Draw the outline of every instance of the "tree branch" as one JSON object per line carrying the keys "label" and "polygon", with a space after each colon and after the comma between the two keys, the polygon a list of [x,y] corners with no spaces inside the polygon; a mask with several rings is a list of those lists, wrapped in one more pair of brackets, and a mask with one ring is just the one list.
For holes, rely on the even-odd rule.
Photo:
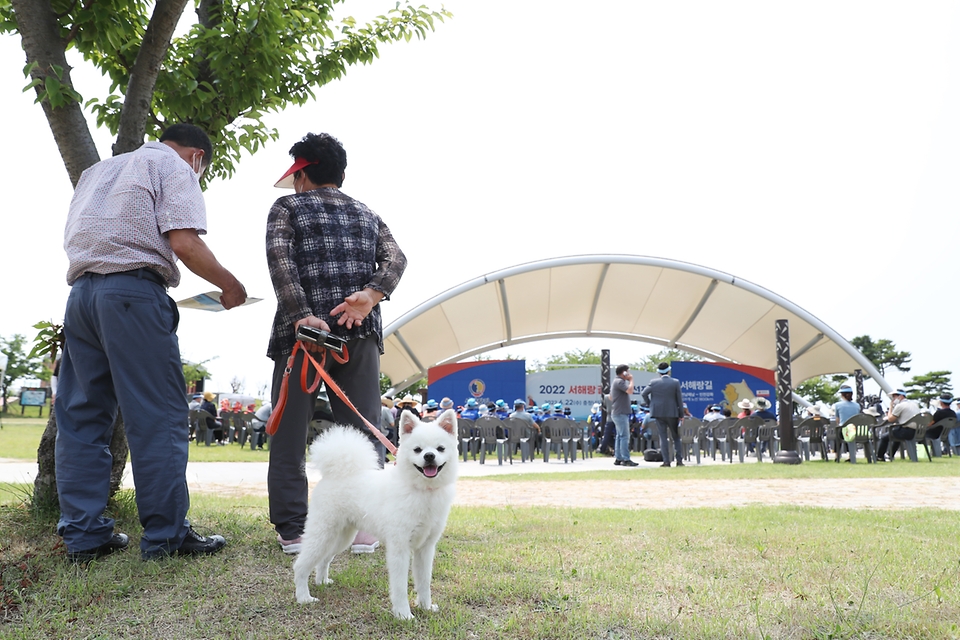
{"label": "tree branch", "polygon": [[134,150],[143,144],[147,119],[151,111],[152,100],[158,74],[169,47],[174,30],[187,4],[187,0],[157,0],[154,11],[147,28],[131,73],[120,118],[117,140],[113,147],[113,154],[117,155]]}
{"label": "tree branch", "polygon": [[[80,25],[79,20],[73,26],[64,43],[64,46],[67,46],[73,40],[77,33]],[[92,4],[94,0],[86,0],[81,10],[87,10]],[[74,2],[70,9],[71,11],[76,4],[76,0]],[[65,16],[67,14],[61,14],[58,18]]]}
{"label": "tree branch", "polygon": [[[60,26],[50,0],[10,0],[15,13],[22,44],[28,63],[38,63],[31,73],[32,78],[45,80],[54,66],[62,68],[61,86],[73,88],[70,72],[65,56],[65,44],[60,36]],[[72,184],[76,185],[85,169],[99,161],[99,156],[80,104],[73,100],[67,100],[65,104],[54,109],[47,100],[43,100],[42,106]],[[38,86],[38,92],[43,90]]]}

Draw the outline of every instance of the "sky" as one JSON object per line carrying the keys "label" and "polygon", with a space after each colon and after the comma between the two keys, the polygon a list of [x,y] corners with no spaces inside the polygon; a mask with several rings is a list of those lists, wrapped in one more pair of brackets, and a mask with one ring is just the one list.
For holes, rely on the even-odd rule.
{"label": "sky", "polygon": [[[960,341],[954,340],[956,263],[950,233],[960,201],[960,33],[956,2],[843,2],[537,2],[448,0],[444,5],[455,15],[424,40],[381,46],[381,58],[318,90],[317,101],[267,117],[281,138],[241,161],[233,179],[213,182],[206,192],[209,247],[261,302],[222,313],[182,310],[179,334],[183,358],[206,362],[213,376],[207,388],[226,392],[235,376],[256,396],[266,389],[273,365],[265,355],[275,304],[264,252],[265,215],[281,192],[271,186],[291,163],[287,150],[307,132],[330,132],[341,140],[349,156],[344,191],[380,213],[409,259],[409,266],[391,300],[382,304],[385,324],[444,290],[491,271],[537,260],[580,254],[635,254],[675,259],[721,270],[769,289],[812,313],[847,339],[860,335],[889,339],[914,354],[911,374],[887,376],[895,386],[917,372],[960,369]],[[34,322],[61,319],[68,294],[62,232],[71,195],[70,183],[41,109],[23,89],[23,54],[16,36],[0,36],[0,93],[7,145],[0,159],[2,213],[0,335],[35,334]],[[613,361],[631,362],[658,348],[635,343],[583,339],[526,344],[490,353],[539,360],[572,349],[611,349]],[[74,79],[85,98],[101,93],[106,83],[77,59]],[[183,281],[169,293],[176,301],[214,288],[182,267]],[[340,12],[359,17],[394,6],[390,0],[355,0]],[[111,136],[94,131],[101,157],[110,156]]]}

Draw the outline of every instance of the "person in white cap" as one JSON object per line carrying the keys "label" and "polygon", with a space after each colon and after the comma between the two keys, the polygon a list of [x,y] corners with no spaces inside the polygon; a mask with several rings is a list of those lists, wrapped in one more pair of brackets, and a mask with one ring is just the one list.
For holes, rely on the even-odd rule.
{"label": "person in white cap", "polygon": [[[287,362],[295,346],[297,327],[304,325],[334,334],[345,341],[350,358],[344,364],[326,357],[325,369],[370,424],[378,424],[381,411],[379,376],[383,341],[380,303],[394,291],[406,267],[406,259],[383,220],[364,204],[341,191],[348,159],[341,143],[330,134],[310,134],[289,149],[294,162],[274,186],[293,189],[296,193],[276,199],[269,212],[266,227],[266,254],[277,303],[267,354],[274,362],[272,401],[276,408]],[[284,553],[298,553],[307,513],[308,487],[304,466],[308,428],[318,391],[307,393],[292,375],[282,416],[271,440],[268,479],[270,517]],[[384,460],[384,451],[360,418],[335,393],[328,396],[333,417],[340,424],[350,425],[369,436]],[[373,551],[378,543],[359,533],[353,548],[354,552]],[[291,369],[299,373],[305,355],[299,351]]]}
{"label": "person in white cap", "polygon": [[[892,423],[890,431],[880,439],[877,451],[877,460],[882,462],[886,460],[885,456],[891,435],[902,440],[908,440],[913,438],[915,434],[915,429],[899,426],[919,414],[921,410],[915,401],[907,399],[905,391],[900,388],[891,393],[892,404],[886,416],[886,421]],[[896,453],[899,443],[895,442],[890,451],[890,459],[892,460]]]}

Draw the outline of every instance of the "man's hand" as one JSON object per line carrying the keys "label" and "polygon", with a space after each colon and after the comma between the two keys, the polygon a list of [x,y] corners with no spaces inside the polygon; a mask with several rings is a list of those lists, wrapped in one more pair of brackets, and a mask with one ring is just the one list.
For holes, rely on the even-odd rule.
{"label": "man's hand", "polygon": [[225,289],[220,297],[220,301],[224,308],[228,310],[241,305],[246,301],[247,295],[245,289],[241,283],[234,278],[234,284],[230,287]]}
{"label": "man's hand", "polygon": [[362,322],[383,297],[382,293],[373,289],[367,288],[347,296],[341,304],[330,311],[331,316],[339,316],[337,323],[339,327],[346,325],[346,329],[351,329]]}
{"label": "man's hand", "polygon": [[[294,328],[295,334],[298,327],[304,324],[330,333],[330,326],[324,321],[316,316],[311,315],[294,322]],[[321,345],[305,341],[301,343],[307,350],[318,353],[323,351],[324,347]]]}

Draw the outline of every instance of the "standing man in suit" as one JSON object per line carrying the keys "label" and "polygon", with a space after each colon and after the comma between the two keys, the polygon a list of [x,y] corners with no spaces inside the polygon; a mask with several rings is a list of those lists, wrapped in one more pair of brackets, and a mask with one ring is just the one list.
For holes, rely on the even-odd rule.
{"label": "standing man in suit", "polygon": [[678,380],[670,377],[671,367],[668,363],[664,362],[658,365],[657,370],[660,378],[651,382],[641,393],[643,401],[650,406],[651,416],[656,420],[661,439],[661,450],[664,454],[663,467],[671,467],[669,454],[668,437],[672,439],[678,467],[683,466],[681,441],[679,433],[679,424],[683,415],[683,406],[681,386]]}

